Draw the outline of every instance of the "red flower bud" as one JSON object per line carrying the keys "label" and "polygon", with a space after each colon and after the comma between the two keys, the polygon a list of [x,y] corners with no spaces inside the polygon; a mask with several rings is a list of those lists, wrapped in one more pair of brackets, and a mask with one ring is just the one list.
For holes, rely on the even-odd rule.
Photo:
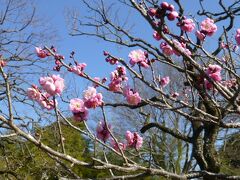
{"label": "red flower bud", "polygon": [[169,8],[169,4],[166,2],[162,2],[160,6],[161,6],[162,9],[167,10]]}
{"label": "red flower bud", "polygon": [[173,11],[169,13],[167,17],[168,19],[168,20],[172,21],[176,19],[178,16],[178,12],[174,11]]}
{"label": "red flower bud", "polygon": [[155,8],[149,8],[148,11],[148,15],[153,17],[154,16],[156,15],[157,11]]}
{"label": "red flower bud", "polygon": [[172,11],[174,11],[175,7],[174,9],[174,5],[170,4],[167,9],[167,10]]}

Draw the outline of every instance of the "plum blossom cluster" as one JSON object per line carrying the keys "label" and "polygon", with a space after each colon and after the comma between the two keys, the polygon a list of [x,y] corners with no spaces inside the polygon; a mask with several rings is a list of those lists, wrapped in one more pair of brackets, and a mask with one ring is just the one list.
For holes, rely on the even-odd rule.
{"label": "plum blossom cluster", "polygon": [[77,121],[83,121],[87,120],[88,116],[88,109],[85,107],[84,102],[83,100],[78,98],[73,98],[75,99],[71,99],[70,102],[69,107],[73,114],[74,119]]}
{"label": "plum blossom cluster", "polygon": [[[42,107],[48,109],[46,110],[51,110],[54,108],[54,104],[55,104],[57,104],[57,103],[56,99],[55,102],[50,98],[56,95],[60,95],[62,92],[64,88],[64,79],[62,78],[58,75],[51,75],[53,76],[41,77],[39,80],[39,84],[41,85],[42,89],[42,90],[37,87],[36,85],[32,85],[32,87],[27,89],[27,94],[29,98],[39,103]],[[45,91],[42,91],[43,90]]]}
{"label": "plum blossom cluster", "polygon": [[169,76],[165,76],[167,77],[159,78],[159,83],[161,87],[164,87],[168,85],[170,81],[170,80]]}
{"label": "plum blossom cluster", "polygon": [[118,143],[113,139],[111,139],[111,145],[116,151],[120,151],[120,149],[124,151],[125,149],[126,151],[126,147],[127,147],[125,143],[121,142],[118,142]]}
{"label": "plum blossom cluster", "polygon": [[84,91],[83,95],[83,99],[75,98],[70,100],[70,102],[69,107],[73,114],[74,119],[77,121],[82,121],[87,120],[88,114],[88,109],[95,108],[102,105],[103,103],[103,98],[101,93],[97,93],[97,92],[96,88],[92,87],[88,87],[88,89]]}
{"label": "plum blossom cluster", "polygon": [[[148,11],[148,15],[153,18],[153,23],[154,23],[156,27],[162,26],[163,25],[163,34],[164,33],[168,34],[169,32],[167,26],[162,22],[161,21],[162,18],[167,17],[167,18],[169,21],[173,21],[178,18],[179,20],[179,22],[177,24],[181,29],[182,30],[186,32],[191,32],[194,30],[195,26],[195,24],[193,20],[192,19],[188,19],[185,17],[180,17],[177,11],[175,11],[175,6],[166,2],[162,2],[159,7],[149,8]],[[161,38],[160,34],[159,33],[155,31],[153,35],[153,36],[156,40],[160,40]]]}
{"label": "plum blossom cluster", "polygon": [[188,18],[188,19],[184,17],[184,19],[179,23],[176,24],[179,26],[180,26],[181,30],[187,32],[192,32],[195,28],[195,24],[193,20]]}
{"label": "plum blossom cluster", "polygon": [[148,53],[143,51],[140,49],[136,50],[134,50],[130,52],[128,58],[129,56],[130,61],[129,62],[133,67],[136,63],[137,64],[142,67],[147,68],[149,67],[150,62],[148,58]]}
{"label": "plum blossom cluster", "polygon": [[141,147],[143,142],[143,138],[136,132],[133,133],[129,131],[127,131],[125,137],[126,135],[127,145],[128,147],[135,148],[137,150],[139,150]]}
{"label": "plum blossom cluster", "polygon": [[36,53],[39,58],[46,58],[47,56],[51,56],[50,52],[48,50],[44,49],[43,49],[40,47],[35,47],[35,49]]}
{"label": "plum blossom cluster", "polygon": [[141,102],[141,98],[138,92],[134,90],[129,88],[129,86],[125,86],[123,93],[126,98],[127,102],[131,105],[137,105]]}
{"label": "plum blossom cluster", "polygon": [[39,80],[39,82],[42,87],[46,92],[52,96],[56,95],[60,95],[62,92],[64,88],[64,79],[59,76],[61,75],[51,75],[53,76],[41,77]]}
{"label": "plum blossom cluster", "polygon": [[103,52],[104,56],[107,56],[105,60],[106,60],[106,62],[110,63],[112,65],[118,64],[118,59],[114,57],[110,56],[109,52],[105,51]]}
{"label": "plum blossom cluster", "polygon": [[229,80],[223,81],[222,80],[222,85],[230,89],[234,89],[233,88],[237,89],[238,87],[237,80],[234,78]]}
{"label": "plum blossom cluster", "polygon": [[[208,18],[201,22],[201,27],[200,31],[196,31],[196,36],[197,36],[199,40],[203,41],[204,40],[206,36],[212,36],[217,30],[217,26],[215,25],[213,20],[209,18]],[[179,23],[178,21],[177,25],[180,26],[181,30],[187,32],[192,32],[195,28],[195,24],[193,20],[192,19],[188,19],[184,17],[183,18]],[[160,47],[165,55],[170,56],[174,54],[178,56],[180,56],[180,53],[167,43],[166,42],[162,42],[160,45]],[[180,50],[188,55],[191,55],[191,51],[186,47],[186,42],[185,44],[184,40],[180,40],[180,42],[176,40],[173,40],[174,45],[178,47]],[[160,35],[156,32],[154,32],[154,37],[156,40],[160,40],[161,39]]]}
{"label": "plum blossom cluster", "polygon": [[[166,42],[162,42],[160,45],[160,47],[165,55],[170,56],[174,54],[178,56],[180,56],[180,55],[179,51],[176,50],[168,44]],[[179,48],[181,52],[183,52],[188,55],[191,55],[191,51],[187,48],[185,43],[184,42],[180,42],[176,40],[173,40],[174,45],[178,47]]]}
{"label": "plum blossom cluster", "polygon": [[[159,7],[149,8],[148,11],[148,15],[153,18],[153,25],[154,23],[156,27],[158,27],[162,26],[163,32],[163,33],[172,35],[169,31],[167,25],[160,21],[166,16],[170,21],[176,20],[174,19],[178,18],[179,22],[177,24],[181,29],[182,31],[187,32],[193,32],[196,26],[193,20],[194,19],[187,18],[184,16],[179,16],[178,12],[174,10],[174,6],[171,4],[166,3],[168,2],[162,2],[160,6]],[[211,18],[206,18],[205,20],[201,22],[201,23],[200,27],[202,28],[195,33],[199,40],[203,41],[204,40],[206,36],[211,36],[217,31],[217,27],[214,23],[214,20],[210,19]],[[163,41],[160,45],[160,47],[164,54],[169,56],[175,54],[179,56],[181,54],[177,51],[167,43]],[[178,42],[177,40],[173,40],[175,45],[188,55],[192,55],[191,54],[190,50],[186,48],[186,44],[182,41]],[[160,32],[154,30],[153,35],[154,39],[158,41],[162,39]],[[235,37],[236,41],[240,43],[240,36],[238,32]],[[132,55],[138,56],[143,58],[143,54],[139,52]],[[134,65],[137,62],[133,60],[129,62]]]}
{"label": "plum blossom cluster", "polygon": [[80,76],[83,76],[84,74],[84,70],[87,65],[84,63],[79,63],[75,62],[75,65],[69,68],[68,71],[72,72]]}
{"label": "plum blossom cluster", "polygon": [[[221,72],[222,68],[218,65],[212,65],[210,64],[207,69],[206,72],[206,73],[210,79],[211,78],[213,81],[217,82],[221,82],[222,78],[221,76]],[[205,86],[207,89],[211,89],[213,88],[213,84],[206,79],[204,80]]]}
{"label": "plum blossom cluster", "polygon": [[[39,84],[41,85],[41,89],[34,85],[27,90],[28,97],[33,100],[38,102],[41,106],[49,110],[53,109],[57,105],[57,101],[55,99],[55,95],[61,95],[65,86],[64,83],[64,79],[57,75],[50,75],[52,76],[41,77],[39,80]],[[95,83],[92,87],[88,87],[83,93],[83,98],[74,98],[70,100],[69,108],[73,114],[73,118],[77,121],[85,121],[88,119],[89,109],[104,105],[102,94],[97,92],[96,88],[99,85]],[[117,66],[116,70],[111,73],[111,81],[109,85],[109,90],[116,92],[123,92],[126,99],[129,104],[136,105],[141,102],[141,98],[137,92],[127,86],[123,89],[123,82],[125,82],[129,79],[126,76],[126,70],[124,66]],[[127,131],[125,135],[126,143],[117,143],[115,140],[111,139],[111,144],[114,149],[118,151],[120,150],[124,150],[128,147],[137,150],[141,148],[143,143],[143,139],[137,132],[133,132]],[[110,132],[112,128],[110,124],[108,124],[104,121],[100,121],[97,126],[96,130],[96,134],[97,138],[106,143],[111,136]],[[53,54],[57,51],[51,47],[51,52],[46,49],[36,48],[37,54],[39,57],[44,58],[48,56],[54,55],[56,65],[55,70],[59,70],[63,66],[62,61],[65,57],[58,55]],[[131,52],[129,56],[131,59],[133,65],[137,64],[140,66],[147,68],[149,65],[148,54],[140,50],[135,54],[135,52]],[[84,68],[86,67],[86,63],[79,64],[75,62],[75,65],[68,68],[69,71],[74,73],[80,76],[84,76]],[[112,59],[108,61],[112,64],[118,63]],[[95,82],[100,82],[100,78],[94,78]],[[107,78],[103,78],[101,83],[105,83]],[[5,65],[0,62],[1,67],[5,66]]]}
{"label": "plum blossom cluster", "polygon": [[123,83],[127,81],[129,79],[126,76],[126,68],[123,66],[117,66],[116,70],[115,70],[112,72],[111,73],[109,86],[109,90],[115,92],[122,92]]}
{"label": "plum blossom cluster", "polygon": [[[120,142],[117,143],[112,137],[110,143],[112,144],[111,145],[115,150],[119,151],[119,148],[124,151],[127,147],[137,149],[135,150],[139,150],[142,146],[143,142],[143,138],[136,132],[133,133],[129,131],[126,131],[125,137],[126,139],[126,143]],[[97,138],[106,143],[109,138],[111,137],[111,133],[109,132],[113,129],[112,128],[111,124],[106,124],[105,121],[101,120],[98,124],[96,128],[96,132]],[[80,99],[72,99],[70,105],[70,107],[74,113],[77,113],[80,120],[85,119],[87,118],[88,112],[86,107],[84,107],[84,102]]]}
{"label": "plum blossom cluster", "polygon": [[[127,147],[137,149],[135,150],[139,150],[142,146],[143,142],[143,138],[136,132],[133,133],[129,131],[126,131],[125,137],[126,139],[126,143],[120,142],[117,143],[112,137],[110,142],[112,147],[117,151],[119,151],[119,147],[121,150],[125,150]],[[96,130],[97,138],[101,140],[105,143],[107,142],[107,141],[111,136],[111,135],[110,131],[112,130],[112,126],[110,124],[106,124],[105,121],[101,120],[98,124]]]}
{"label": "plum blossom cluster", "polygon": [[214,23],[214,20],[210,19],[211,18],[206,18],[203,22],[202,20],[200,27],[201,27],[200,31],[196,31],[196,36],[197,36],[199,40],[203,41],[204,40],[206,36],[211,36],[217,31],[217,27]]}
{"label": "plum blossom cluster", "polygon": [[111,134],[110,133],[110,132],[112,128],[113,127],[109,124],[106,124],[103,120],[99,122],[96,129],[97,137],[99,139],[103,141],[104,143],[109,139]]}
{"label": "plum blossom cluster", "polygon": [[102,105],[103,104],[103,100],[102,100],[103,98],[101,93],[97,93],[97,92],[96,88],[92,87],[88,87],[88,89],[84,91],[84,93],[83,97],[84,103],[87,108],[95,108]]}
{"label": "plum blossom cluster", "polygon": [[135,150],[139,150],[142,146],[143,142],[143,138],[136,132],[133,132],[133,133],[129,131],[126,131],[125,137],[126,141],[126,143],[120,142],[117,144],[112,138],[111,142],[112,146],[115,150],[119,151],[119,147],[120,148],[123,150],[125,150],[127,147],[137,149]]}
{"label": "plum blossom cluster", "polygon": [[159,7],[149,8],[148,13],[148,15],[154,18],[159,19],[162,17],[167,16],[168,20],[173,21],[178,17],[178,13],[175,9],[174,5],[170,4],[166,2],[162,2]]}
{"label": "plum blossom cluster", "polygon": [[138,92],[134,90],[129,88],[129,86],[125,86],[124,88],[124,82],[127,82],[128,78],[126,76],[126,68],[123,66],[117,66],[116,70],[111,73],[110,81],[111,79],[111,81],[108,86],[109,86],[109,90],[115,92],[123,92],[123,94],[126,98],[127,102],[132,105],[136,105],[140,103],[141,102],[141,98]]}
{"label": "plum blossom cluster", "polygon": [[60,70],[62,66],[62,62],[61,61],[65,59],[65,57],[59,54],[57,54],[57,50],[56,48],[52,46],[50,49],[50,50],[46,48],[36,47],[35,48],[36,53],[39,58],[45,58],[49,56],[54,56],[55,62],[55,67],[52,69],[56,71],[60,71]]}

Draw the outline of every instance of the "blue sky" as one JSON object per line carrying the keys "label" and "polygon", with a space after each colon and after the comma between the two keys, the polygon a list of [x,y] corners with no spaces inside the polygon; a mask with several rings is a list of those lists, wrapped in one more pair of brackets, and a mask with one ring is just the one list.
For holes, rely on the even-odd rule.
{"label": "blue sky", "polygon": [[[84,36],[73,37],[68,34],[69,30],[67,27],[66,15],[69,10],[77,10],[81,17],[89,14],[85,7],[80,0],[42,0],[36,1],[37,3],[36,5],[38,13],[52,25],[52,27],[56,29],[59,39],[58,43],[55,44],[58,49],[60,53],[68,57],[69,54],[73,49],[76,53],[76,58],[79,59],[79,62],[85,62],[89,65],[85,70],[90,73],[94,76],[108,76],[105,71],[109,72],[114,68],[106,64],[102,55],[102,50],[107,50],[123,58],[127,58],[127,56],[130,50],[126,48],[120,48],[120,47],[96,38],[90,37],[82,37]],[[143,21],[139,20],[139,15],[132,12],[130,15],[130,23],[134,24],[136,28],[135,28],[134,32],[140,37],[146,38],[149,42],[154,43],[158,46],[159,42],[155,42],[152,38],[152,32],[148,25]],[[199,8],[198,0],[181,0],[182,4],[183,2],[186,15],[196,14],[198,6]],[[217,11],[217,7],[215,4],[219,0],[212,0],[205,3],[207,8]],[[205,42],[205,44],[211,47],[214,45],[210,43],[212,40],[217,41],[218,36],[216,35],[212,37],[210,41]],[[122,17],[130,12],[125,9],[120,9],[126,11],[121,13]],[[107,3],[117,2],[117,0],[105,0],[106,4]],[[170,27],[175,27],[176,21],[172,22]],[[219,29],[223,30],[222,29],[223,24],[219,24]],[[200,22],[203,18],[197,18]],[[171,0],[166,2],[172,2]],[[92,2],[91,0],[88,2]]]}

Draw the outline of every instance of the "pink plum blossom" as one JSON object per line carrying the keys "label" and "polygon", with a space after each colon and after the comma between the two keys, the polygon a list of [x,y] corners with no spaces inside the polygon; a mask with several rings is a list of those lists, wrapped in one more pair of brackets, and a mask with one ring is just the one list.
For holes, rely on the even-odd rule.
{"label": "pink plum blossom", "polygon": [[138,150],[142,147],[143,139],[137,132],[131,133],[133,132],[128,131],[127,130],[125,135],[128,145],[128,147],[130,147],[134,148]]}
{"label": "pink plum blossom", "polygon": [[124,92],[123,92],[125,97],[126,97],[127,102],[132,105],[137,105],[141,102],[141,98],[138,92],[135,91],[131,89],[127,86],[124,88]]}
{"label": "pink plum blossom", "polygon": [[162,42],[160,45],[161,50],[162,48],[163,54],[164,54],[168,56],[170,56],[174,54],[174,51],[172,47],[165,42]]}
{"label": "pink plum blossom", "polygon": [[[187,48],[185,43],[181,42],[181,43],[176,40],[173,40],[173,42],[175,45],[176,46],[180,49],[180,51],[185,53],[186,54],[190,56],[191,55],[191,51],[188,49]],[[174,54],[177,54],[175,55],[180,56],[181,55],[180,52],[176,51],[178,50],[173,50]]]}
{"label": "pink plum blossom", "polygon": [[53,80],[51,77],[41,77],[39,80],[39,82],[43,89],[49,93],[50,94],[54,95],[55,93],[56,88]]}
{"label": "pink plum blossom", "polygon": [[56,90],[55,88],[55,93],[59,95],[61,94],[65,86],[64,83],[64,79],[59,76],[61,75],[53,75],[51,76],[54,81],[55,86]]}
{"label": "pink plum blossom", "polygon": [[[46,110],[50,110],[54,109],[54,101],[52,100],[42,98],[42,99],[37,102],[42,106],[42,107],[48,109]],[[55,103],[57,106],[57,102],[55,99]]]}
{"label": "pink plum blossom", "polygon": [[109,130],[111,129],[111,125],[108,124],[106,127],[106,123],[104,121],[100,121],[98,124],[97,129],[96,127],[97,137],[98,138],[104,142],[106,142],[110,136],[110,131],[109,133],[108,128]]}
{"label": "pink plum blossom", "polygon": [[[97,82],[101,83],[100,82],[100,79],[101,78],[97,77],[92,78]],[[96,88],[99,86],[97,83],[93,82],[93,87]]]}
{"label": "pink plum blossom", "polygon": [[36,85],[32,85],[32,88],[28,88],[27,93],[28,97],[33,100],[37,101],[42,107],[48,109],[46,110],[50,110],[54,109],[55,105],[57,105],[57,101],[55,99],[55,104],[53,99],[49,99],[50,97],[54,95],[58,95],[62,93],[64,86],[64,81],[60,76],[56,75],[53,75],[49,77],[41,77],[39,81],[42,87],[46,92],[44,92],[40,91],[38,87]]}
{"label": "pink plum blossom", "polygon": [[43,89],[48,93],[53,96],[54,95],[60,95],[62,92],[64,88],[64,79],[63,79],[58,75],[53,75],[51,76],[45,77],[41,77],[39,80],[39,82]]}
{"label": "pink plum blossom", "polygon": [[110,79],[111,81],[109,85],[107,86],[109,86],[109,90],[115,92],[122,92],[122,86],[123,82],[125,82],[129,79],[126,76],[126,68],[123,66],[118,66],[115,71],[111,72],[111,76]]}
{"label": "pink plum blossom", "polygon": [[60,63],[61,63],[60,60],[64,60],[66,58],[64,56],[59,54],[55,54],[54,57],[55,58],[55,62],[58,62],[55,64]]}
{"label": "pink plum blossom", "polygon": [[76,121],[80,121],[87,120],[88,113],[88,109],[86,107],[85,108],[84,101],[78,98],[75,98],[70,100],[70,104],[69,107],[73,114],[74,118]]}
{"label": "pink plum blossom", "polygon": [[113,92],[121,92],[122,91],[121,87],[122,87],[120,83],[116,81],[111,81],[111,83],[107,86],[109,86],[109,90]]}
{"label": "pink plum blossom", "polygon": [[191,19],[184,19],[182,22],[181,29],[184,31],[188,32],[192,32],[194,30],[195,26],[195,24],[193,20]]}
{"label": "pink plum blossom", "polygon": [[44,50],[39,47],[35,47],[35,49],[36,53],[39,58],[44,58],[50,55],[48,51],[46,50]]}
{"label": "pink plum blossom", "polygon": [[52,100],[48,98],[52,96],[51,95],[45,92],[42,93],[38,88],[36,85],[32,85],[32,88],[28,88],[27,93],[27,94],[29,98],[36,101],[40,105],[44,108],[48,110],[50,110],[54,109],[55,105],[58,105],[57,104],[57,102],[55,99],[55,104],[53,100]]}
{"label": "pink plum blossom", "polygon": [[[208,67],[206,72],[209,77],[214,81],[219,82],[222,80],[221,73],[222,68],[218,65],[211,65],[211,63]],[[212,89],[213,86],[211,82],[210,82],[206,79],[204,80],[205,86],[208,89]]]}
{"label": "pink plum blossom", "polygon": [[222,80],[221,74],[219,73],[211,73],[213,74],[209,74],[209,78],[210,76],[214,81],[219,82]]}
{"label": "pink plum blossom", "polygon": [[126,148],[126,144],[122,143],[123,142],[118,142],[118,145],[114,139],[110,139],[112,140],[109,142],[111,142],[111,146],[117,151],[119,151],[119,148],[124,151]]}
{"label": "pink plum blossom", "polygon": [[237,43],[237,45],[240,45],[240,28],[238,29],[237,29],[235,37],[235,39]]}
{"label": "pink plum blossom", "polygon": [[211,74],[216,73],[220,73],[222,69],[219,65],[212,65],[210,64],[207,69],[207,73],[208,75]]}
{"label": "pink plum blossom", "polygon": [[130,58],[130,62],[129,62],[133,67],[136,64],[138,64],[143,67],[146,68],[148,68],[149,67],[148,62],[146,57],[146,53],[140,49],[136,50],[134,50],[130,52],[128,57]]}
{"label": "pink plum blossom", "polygon": [[143,51],[139,49],[138,50],[134,50],[129,53],[130,63],[132,65],[136,64],[137,63],[145,60],[146,59],[144,51]]}
{"label": "pink plum blossom", "polygon": [[211,18],[206,18],[203,22],[202,20],[200,27],[201,27],[201,31],[208,36],[212,36],[217,30],[217,26],[214,24],[214,20],[210,19]]}
{"label": "pink plum blossom", "polygon": [[[165,42],[162,42],[160,45],[160,47],[165,55],[169,56],[174,54],[178,56],[182,55],[176,50],[175,50],[169,45]],[[179,48],[181,52],[183,52],[188,55],[190,56],[192,54],[190,50],[186,48],[186,44],[182,42],[183,43],[178,42],[177,40],[173,40],[174,45],[178,47]]]}
{"label": "pink plum blossom", "polygon": [[169,84],[170,80],[171,79],[167,76],[160,79],[160,85],[163,87],[167,86]]}
{"label": "pink plum blossom", "polygon": [[28,88],[27,93],[28,97],[31,99],[38,101],[41,99],[41,94],[37,88],[31,87],[33,88]]}
{"label": "pink plum blossom", "polygon": [[84,91],[83,99],[84,101],[84,105],[88,108],[95,108],[102,105],[103,103],[102,97],[103,98],[101,93],[97,93],[96,88],[92,87],[88,87],[88,89]]}
{"label": "pink plum blossom", "polygon": [[235,88],[237,85],[237,80],[234,78],[232,78],[232,79],[224,81],[222,81],[222,85],[228,88]]}
{"label": "pink plum blossom", "polygon": [[84,105],[84,101],[78,98],[73,98],[75,99],[71,99],[70,102],[69,106],[70,110],[74,113],[80,112],[84,112],[86,109],[86,107]]}
{"label": "pink plum blossom", "polygon": [[74,73],[80,76],[83,76],[84,72],[83,72],[85,68],[87,65],[84,63],[77,63],[77,65],[75,65],[69,69],[69,71]]}

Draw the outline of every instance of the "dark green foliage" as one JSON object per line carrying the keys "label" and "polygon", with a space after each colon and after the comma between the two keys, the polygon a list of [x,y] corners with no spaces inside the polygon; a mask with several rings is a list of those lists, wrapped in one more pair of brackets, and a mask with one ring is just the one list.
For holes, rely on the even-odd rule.
{"label": "dark green foliage", "polygon": [[[28,142],[23,139],[18,138],[10,140],[6,139],[1,141],[0,146],[1,161],[0,164],[0,170],[10,170],[17,174],[19,179],[42,179],[57,179],[60,177],[64,177],[73,178],[73,174],[67,170],[44,152],[34,145]],[[74,130],[68,126],[63,124],[62,129],[63,135],[65,139],[65,145],[66,153],[80,160],[91,162],[91,158],[90,158],[93,154],[90,149],[90,145],[89,141],[78,132]],[[58,133],[57,125],[58,124],[54,123],[44,128],[35,128],[34,132],[36,136],[41,137],[42,142],[55,150],[61,151],[60,146],[60,139]],[[65,165],[69,168],[71,168],[74,173],[83,178],[93,178],[102,177],[106,176],[107,172],[105,171],[99,171],[79,166],[75,166],[75,164],[72,168],[70,163],[63,161]],[[3,173],[5,174],[0,175],[0,179],[11,178],[16,179],[14,176],[7,173]],[[84,129],[82,123],[75,123],[73,124],[79,127],[79,128]]]}
{"label": "dark green foliage", "polygon": [[224,173],[234,175],[240,175],[240,134],[238,133],[237,133],[233,135],[226,141],[226,144],[222,147],[220,151],[221,163],[222,163],[221,168],[221,172]]}

